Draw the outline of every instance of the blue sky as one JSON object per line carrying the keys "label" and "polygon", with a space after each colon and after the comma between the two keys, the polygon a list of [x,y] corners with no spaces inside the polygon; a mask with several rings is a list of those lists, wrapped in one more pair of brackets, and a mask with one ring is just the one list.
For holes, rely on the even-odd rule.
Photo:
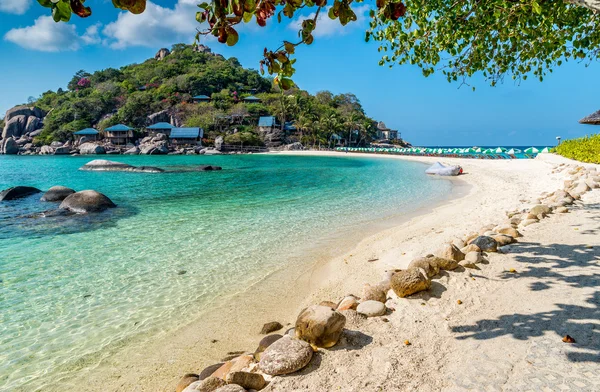
{"label": "blue sky", "polygon": [[[400,131],[405,139],[420,145],[553,145],[558,135],[566,139],[596,132],[600,129],[578,124],[577,120],[600,108],[600,65],[594,64],[588,68],[572,62],[558,69],[541,83],[532,78],[518,86],[510,81],[498,87],[490,87],[479,77],[471,81],[477,91],[447,83],[440,73],[424,79],[419,68],[410,66],[380,67],[377,43],[364,43],[364,33],[367,24],[365,8],[358,8],[359,20],[351,27],[341,28],[337,23],[324,18],[317,29],[315,44],[299,49],[295,80],[300,87],[313,93],[325,89],[336,93],[351,92],[357,95],[369,115]],[[151,58],[160,47],[168,47],[177,42],[192,43],[197,25],[195,21],[196,0],[157,0],[149,4],[145,13],[137,16],[115,10],[110,0],[89,0],[85,3],[93,8],[93,15],[87,19],[72,18],[69,24],[56,24],[50,19],[48,10],[39,6],[35,0],[0,0],[0,112],[43,92],[65,86],[75,72],[82,68],[90,72],[109,67],[118,67]],[[264,47],[276,48],[282,39],[296,39],[297,21],[284,18],[280,25],[273,19],[266,28],[259,28],[254,22],[241,28],[239,44],[231,49],[211,40],[204,42],[226,57],[236,56],[245,67],[257,68]]]}

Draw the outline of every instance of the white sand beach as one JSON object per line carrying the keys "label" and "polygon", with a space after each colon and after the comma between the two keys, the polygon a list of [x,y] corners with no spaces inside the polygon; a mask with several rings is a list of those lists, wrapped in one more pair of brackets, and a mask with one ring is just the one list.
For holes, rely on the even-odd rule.
{"label": "white sand beach", "polygon": [[[300,372],[274,379],[264,391],[367,391],[502,390],[558,390],[562,384],[589,391],[600,389],[600,339],[598,279],[600,272],[600,238],[598,230],[600,192],[595,190],[586,194],[568,214],[555,214],[522,230],[523,235],[507,254],[493,253],[476,269],[444,271],[434,279],[431,290],[403,299],[392,296],[387,305],[395,310],[385,317],[348,319],[342,342],[330,349],[320,349],[308,366]],[[84,385],[90,391],[173,391],[183,373],[196,373],[235,351],[253,352],[262,336],[258,333],[264,323],[277,320],[289,329],[302,308],[326,300],[336,302],[348,294],[360,295],[364,283],[377,284],[386,270],[405,267],[415,258],[431,253],[444,243],[506,220],[506,211],[532,207],[542,192],[552,192],[562,187],[566,173],[552,173],[556,165],[567,160],[545,154],[534,160],[495,160],[381,156],[381,159],[409,159],[429,163],[439,161],[462,165],[466,174],[454,180],[456,191],[453,198],[430,210],[420,212],[402,224],[370,236],[333,258],[327,255],[315,259],[310,270],[289,267],[277,272],[255,287],[238,289],[238,293],[209,312],[190,308],[190,323],[177,331],[163,334],[153,342],[134,350],[123,350],[106,358],[100,365],[80,373],[76,379],[57,380],[56,390],[65,390],[65,384]],[[561,341],[563,334],[574,336],[578,343],[566,344]],[[338,153],[290,152],[284,154],[342,155]]]}

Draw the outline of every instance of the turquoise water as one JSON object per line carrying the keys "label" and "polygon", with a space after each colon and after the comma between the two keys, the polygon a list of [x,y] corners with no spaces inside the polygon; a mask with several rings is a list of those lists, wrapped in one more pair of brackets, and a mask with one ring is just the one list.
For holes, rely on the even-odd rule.
{"label": "turquoise water", "polygon": [[77,368],[81,363],[90,364],[105,351],[131,339],[171,328],[186,306],[207,304],[232,287],[242,287],[258,281],[275,268],[280,268],[307,249],[324,244],[329,237],[346,233],[358,239],[366,226],[385,218],[401,216],[449,194],[451,183],[426,177],[422,164],[388,159],[345,157],[313,157],[262,155],[237,155],[233,156],[118,156],[115,160],[135,165],[147,165],[178,169],[204,164],[221,165],[224,170],[216,172],[132,173],[78,171],[91,157],[32,156],[28,157],[0,156],[0,190],[15,185],[35,186],[43,190],[55,185],[64,185],[78,190],[95,189],[107,195],[118,205],[116,209],[92,216],[69,218],[32,218],[31,214],[56,206],[39,202],[40,194],[25,200],[0,203],[0,391],[11,391],[23,387],[38,388],[47,376]]}

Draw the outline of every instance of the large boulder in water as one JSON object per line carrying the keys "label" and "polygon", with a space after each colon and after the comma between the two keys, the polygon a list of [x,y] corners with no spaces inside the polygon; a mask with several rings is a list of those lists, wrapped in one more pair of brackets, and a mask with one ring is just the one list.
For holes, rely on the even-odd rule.
{"label": "large boulder in water", "polygon": [[92,160],[83,166],[78,170],[97,171],[127,171],[132,170],[136,167],[123,163],[109,160],[98,159],[96,160]]}
{"label": "large boulder in water", "polygon": [[202,165],[197,168],[198,171],[209,171],[218,170],[222,170],[222,167],[218,166],[208,165]]}
{"label": "large boulder in water", "polygon": [[110,208],[115,208],[116,206],[108,197],[96,191],[90,190],[86,190],[71,194],[63,200],[59,207],[61,209],[65,209],[75,213],[81,213],[100,212]]}
{"label": "large boulder in water", "polygon": [[93,143],[84,143],[79,146],[79,153],[83,155],[105,154],[106,152],[103,146],[98,145]]}
{"label": "large boulder in water", "polygon": [[0,201],[5,201],[17,199],[41,192],[42,191],[34,187],[20,186],[15,186],[17,187],[12,187],[4,190],[0,192]]}
{"label": "large boulder in water", "polygon": [[23,134],[26,127],[27,121],[27,116],[23,115],[17,115],[9,119],[5,119],[5,125],[2,134],[2,138],[14,137],[19,138]]}
{"label": "large boulder in water", "polygon": [[54,186],[45,193],[40,200],[48,202],[54,202],[63,201],[67,197],[76,192],[73,189],[62,186]]}

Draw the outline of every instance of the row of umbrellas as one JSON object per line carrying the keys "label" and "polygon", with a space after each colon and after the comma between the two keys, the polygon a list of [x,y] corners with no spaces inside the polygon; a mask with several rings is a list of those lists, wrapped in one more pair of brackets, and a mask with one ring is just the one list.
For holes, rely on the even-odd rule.
{"label": "row of umbrellas", "polygon": [[338,151],[372,152],[390,152],[410,154],[434,154],[438,155],[459,154],[467,155],[488,154],[501,154],[505,155],[528,154],[532,154],[545,153],[549,152],[549,148],[545,147],[541,151],[537,148],[533,147],[527,148],[523,150],[512,148],[508,149],[503,147],[491,148],[483,149],[478,147],[468,148],[391,148],[371,147],[365,148],[353,147],[355,148],[337,147]]}

